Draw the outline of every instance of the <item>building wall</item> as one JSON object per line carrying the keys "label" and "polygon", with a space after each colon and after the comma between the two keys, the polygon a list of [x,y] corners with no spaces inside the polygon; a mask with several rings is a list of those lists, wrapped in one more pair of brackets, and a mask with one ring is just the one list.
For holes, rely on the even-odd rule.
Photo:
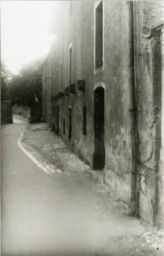
{"label": "building wall", "polygon": [[157,221],[158,209],[162,207],[158,205],[159,189],[158,183],[159,171],[159,159],[161,135],[161,99],[161,51],[160,32],[154,36],[149,36],[151,27],[155,28],[164,23],[163,22],[164,5],[163,1],[155,2],[135,2],[134,6],[135,20],[135,38],[136,36],[135,45],[135,63],[137,100],[138,110],[138,134],[139,144],[138,169],[140,180],[140,193],[139,197],[140,215],[152,223]]}
{"label": "building wall", "polygon": [[[43,95],[44,107],[46,119],[52,128],[56,130],[63,139],[78,156],[93,168],[94,142],[95,144],[94,129],[94,92],[97,87],[103,87],[105,95],[104,119],[105,153],[105,158],[104,177],[105,181],[116,195],[127,204],[131,205],[131,196],[139,190],[139,205],[136,204],[138,208],[139,215],[151,223],[153,223],[155,214],[156,188],[154,185],[156,175],[155,174],[155,151],[158,155],[159,144],[153,143],[158,139],[156,126],[154,121],[157,116],[154,107],[160,94],[159,89],[156,93],[153,77],[153,71],[150,51],[153,41],[143,38],[143,32],[146,33],[149,28],[161,21],[162,13],[161,8],[162,4],[153,2],[135,2],[133,5],[134,31],[135,43],[134,48],[135,64],[135,83],[137,111],[137,127],[134,128],[138,131],[139,143],[137,150],[138,155],[136,159],[138,165],[137,167],[136,182],[140,181],[136,188],[132,184],[133,160],[133,148],[132,150],[133,133],[132,118],[134,118],[131,85],[129,75],[131,71],[129,50],[130,45],[129,28],[129,11],[127,2],[107,1],[103,1],[103,50],[104,54],[103,67],[96,70],[94,65],[95,55],[95,10],[99,2],[89,1],[64,1],[61,4],[63,14],[59,17],[56,29],[57,39],[48,57],[45,61],[43,67]],[[76,85],[76,89],[75,94],[71,93],[67,96],[55,97],[61,92],[70,85],[69,76],[69,50],[72,46],[72,72],[71,83]],[[83,135],[83,107],[86,106],[86,112],[87,134]],[[77,85],[77,80],[85,80],[85,93],[78,90]],[[70,107],[72,112],[72,136],[69,140],[69,115]],[[157,148],[156,152],[153,148],[155,144]],[[65,120],[65,134],[63,133]]]}

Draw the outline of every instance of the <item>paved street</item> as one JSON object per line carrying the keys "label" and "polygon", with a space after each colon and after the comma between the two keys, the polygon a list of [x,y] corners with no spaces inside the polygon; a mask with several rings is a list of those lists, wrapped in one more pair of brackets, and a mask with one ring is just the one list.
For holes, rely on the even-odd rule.
{"label": "paved street", "polygon": [[164,85],[164,1],[120,1],[13,1],[3,1],[1,7],[2,31],[1,90],[1,202],[0,256],[164,256]]}
{"label": "paved street", "polygon": [[[93,182],[88,174],[82,172],[64,173],[60,174],[56,173],[47,174],[35,165],[22,151],[18,146],[17,142],[24,124],[11,124],[2,127],[2,256],[25,256],[71,255],[81,255],[85,256],[96,255],[128,255],[118,244],[118,238],[125,237],[131,238],[135,236],[135,242],[143,234],[144,229],[135,218],[130,218],[125,214],[121,215],[119,211],[115,211],[109,204],[110,200],[97,184]],[[128,254],[131,255],[139,255],[137,254]]]}

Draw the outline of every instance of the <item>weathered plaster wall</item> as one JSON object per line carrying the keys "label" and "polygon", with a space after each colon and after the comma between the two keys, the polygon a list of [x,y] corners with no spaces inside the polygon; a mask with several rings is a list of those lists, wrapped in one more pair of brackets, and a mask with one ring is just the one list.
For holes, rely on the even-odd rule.
{"label": "weathered plaster wall", "polygon": [[[91,1],[72,1],[72,6],[70,10],[71,1],[63,1],[63,14],[58,22],[58,26],[55,31],[57,38],[53,48],[46,61],[43,70],[44,76],[49,78],[44,80],[44,99],[46,103],[46,118],[50,125],[56,127],[57,119],[56,109],[59,108],[59,134],[72,149],[76,154],[93,167],[94,140],[94,89],[97,84],[103,84],[105,88],[105,164],[104,173],[105,181],[112,189],[118,197],[127,203],[130,204],[132,178],[132,130],[131,121],[132,113],[130,84],[129,83],[129,45],[128,36],[129,26],[127,2],[108,1],[104,1],[104,63],[103,67],[96,71],[94,67],[94,40],[95,26],[94,21],[95,17],[94,13],[97,2]],[[147,33],[148,29],[161,23],[161,19],[163,12],[163,6],[162,2],[134,2],[134,14],[135,56],[135,80],[137,104],[137,116],[139,144],[138,152],[139,208],[140,216],[152,223],[156,217],[157,187],[157,162],[159,147],[158,141],[160,140],[159,132],[160,112],[160,101],[158,101],[160,94],[160,82],[158,78],[160,75],[160,66],[156,56],[160,56],[159,46],[155,39],[147,39],[143,37],[143,33]],[[72,76],[71,83],[77,84],[77,80],[85,80],[86,89],[85,93],[79,91],[76,85],[76,93],[63,96],[59,100],[51,99],[51,96],[55,96],[58,92],[63,92],[66,87],[69,86],[69,48],[72,47]],[[87,112],[87,135],[83,135],[83,107],[86,106]],[[69,106],[72,110],[72,138],[68,139],[69,131]],[[65,135],[63,132],[63,121],[65,118]]]}
{"label": "weathered plaster wall", "polygon": [[104,47],[105,55],[105,68],[104,75],[106,86],[106,99],[105,128],[106,150],[106,156],[105,179],[119,197],[123,200],[128,203],[130,202],[131,158],[131,138],[130,115],[130,94],[128,82],[128,69],[127,65],[128,61],[128,35],[127,6],[126,2],[105,2],[106,6],[105,15],[106,17],[104,26],[105,36],[105,43]]}
{"label": "weathered plaster wall", "polygon": [[[85,80],[86,89],[85,93],[76,90],[76,94],[71,94],[58,100],[60,120],[59,123],[59,133],[70,146],[81,158],[92,166],[93,164],[94,142],[94,88],[97,83],[105,83],[105,164],[105,181],[113,188],[115,192],[120,198],[129,203],[130,199],[131,159],[131,142],[130,111],[130,106],[127,71],[127,55],[128,50],[127,33],[127,7],[126,2],[104,2],[104,63],[103,68],[96,71],[94,67],[95,21],[95,10],[97,2],[88,1],[87,3],[82,1],[72,2],[72,12],[70,9],[70,3],[66,2],[61,23],[59,21],[59,26],[57,40],[47,60],[47,76],[50,77],[54,76],[51,81],[47,79],[47,116],[47,121],[50,122],[50,104],[51,100],[49,96],[52,83],[52,95],[64,90],[69,84],[68,68],[69,62],[69,47],[72,46],[72,83],[76,84],[79,79]],[[87,109],[87,135],[83,135],[83,108],[85,105]],[[70,105],[72,109],[72,137],[70,141],[68,137],[69,125],[68,113]],[[65,134],[63,134],[63,118],[65,118]],[[52,110],[52,119],[55,125],[55,114]],[[53,68],[53,75],[50,73]]]}
{"label": "weathered plaster wall", "polygon": [[160,145],[160,127],[161,95],[161,53],[160,38],[156,37],[146,38],[144,35],[148,34],[150,28],[159,26],[163,21],[164,6],[162,1],[152,2],[145,1],[145,2],[134,2],[135,32],[135,58],[136,84],[138,115],[138,130],[139,148],[138,169],[140,182],[139,191],[139,215],[151,223],[156,222],[158,194],[157,189],[158,165]]}

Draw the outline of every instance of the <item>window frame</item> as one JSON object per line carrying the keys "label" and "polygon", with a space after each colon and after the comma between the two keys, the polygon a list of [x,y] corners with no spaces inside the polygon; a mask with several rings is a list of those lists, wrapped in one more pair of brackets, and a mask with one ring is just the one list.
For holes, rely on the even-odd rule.
{"label": "window frame", "polygon": [[[72,82],[72,75],[73,71],[72,73],[73,69],[73,49],[72,44],[71,42],[69,46],[68,57],[68,84],[71,84]],[[70,61],[70,51],[71,53],[71,64]]]}
{"label": "window frame", "polygon": [[[104,50],[104,14],[105,2],[103,1],[96,1],[95,5],[94,6],[94,74],[96,74],[102,71],[103,69],[104,71],[105,65]],[[101,66],[97,68],[96,65],[96,13],[97,9],[101,2],[102,4],[102,28],[103,26],[102,31],[102,63],[103,61],[102,66]]]}

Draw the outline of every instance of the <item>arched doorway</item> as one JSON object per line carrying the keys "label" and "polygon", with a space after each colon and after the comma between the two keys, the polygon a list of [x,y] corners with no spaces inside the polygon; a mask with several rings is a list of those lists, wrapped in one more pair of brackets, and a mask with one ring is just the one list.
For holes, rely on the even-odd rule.
{"label": "arched doorway", "polygon": [[94,145],[93,164],[93,169],[98,170],[103,170],[105,163],[105,154],[104,135],[104,88],[100,87],[98,87],[94,92]]}

